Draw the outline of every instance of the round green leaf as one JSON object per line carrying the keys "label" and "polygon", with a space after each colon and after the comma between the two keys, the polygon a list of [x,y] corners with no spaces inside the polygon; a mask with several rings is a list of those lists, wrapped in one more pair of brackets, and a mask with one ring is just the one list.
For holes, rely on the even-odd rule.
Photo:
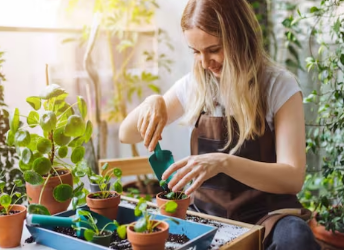
{"label": "round green leaf", "polygon": [[14,112],[11,114],[10,119],[10,128],[13,132],[13,133],[17,132],[17,131],[19,127],[20,122],[19,117],[19,112],[18,108],[15,108]]}
{"label": "round green leaf", "polygon": [[39,174],[42,175],[49,173],[49,172],[51,169],[51,164],[50,160],[44,157],[40,157],[40,158],[35,159],[33,163],[33,170]]}
{"label": "round green leaf", "polygon": [[58,156],[61,158],[65,158],[67,156],[68,152],[68,148],[67,146],[63,146],[59,148],[58,151]]}
{"label": "round green leaf", "polygon": [[80,116],[76,115],[73,115],[69,117],[66,125],[65,128],[64,132],[66,136],[76,137],[84,135],[85,131],[85,125],[84,121]]}
{"label": "round green leaf", "polygon": [[54,130],[56,126],[57,120],[55,113],[51,111],[48,111],[44,112],[40,120],[40,124],[43,130],[45,131],[49,131]]}
{"label": "round green leaf", "polygon": [[28,116],[27,119],[27,124],[32,128],[36,127],[39,123],[39,114],[35,111],[31,111]]}
{"label": "round green leaf", "polygon": [[71,137],[65,135],[64,130],[65,128],[63,127],[61,127],[57,129],[54,132],[54,137],[53,135],[54,141],[55,143],[60,146],[64,146],[68,144],[71,139]]}
{"label": "round green leaf", "polygon": [[72,198],[73,189],[72,186],[71,186],[67,184],[60,184],[54,188],[53,195],[56,201],[60,202],[64,202],[71,198]]}
{"label": "round green leaf", "polygon": [[33,157],[33,161],[37,159],[38,158],[44,157],[43,156],[40,152],[36,151],[35,153],[34,151]]}
{"label": "round green leaf", "polygon": [[87,106],[85,100],[82,98],[84,97],[78,96],[77,99],[78,106],[80,113],[83,118],[85,118],[87,114]]}
{"label": "round green leaf", "polygon": [[30,204],[28,208],[28,213],[33,214],[50,215],[50,213],[46,207],[42,205],[38,204]]}
{"label": "round green leaf", "polygon": [[30,134],[30,144],[28,146],[29,149],[33,152],[37,150],[37,144],[40,139],[44,137],[42,137],[36,134]]}
{"label": "round green leaf", "polygon": [[114,186],[114,190],[118,193],[121,194],[123,192],[123,188],[120,182],[118,180],[112,185]]}
{"label": "round green leaf", "polygon": [[85,142],[86,144],[90,139],[92,135],[93,129],[93,127],[91,121],[87,121],[86,125],[85,136],[84,134]]}
{"label": "round green leaf", "polygon": [[81,146],[75,148],[74,149],[71,156],[71,161],[75,164],[81,161],[83,158],[85,154],[85,148]]}
{"label": "round green leaf", "polygon": [[23,175],[25,181],[35,186],[43,184],[44,180],[41,175],[40,175],[34,171],[32,170],[27,170],[29,171],[25,171]]}
{"label": "round green leaf", "polygon": [[122,175],[122,170],[118,168],[114,168],[113,170],[113,174],[118,178],[120,178]]}
{"label": "round green leaf", "polygon": [[13,146],[15,138],[14,134],[12,130],[8,130],[6,134],[6,142],[8,146]]}
{"label": "round green leaf", "polygon": [[29,145],[30,143],[31,138],[30,137],[30,133],[28,131],[24,130],[20,130],[15,133],[15,144],[16,144],[21,147],[25,147]]}
{"label": "round green leaf", "polygon": [[40,99],[41,98],[45,100],[55,97],[57,97],[63,94],[66,94],[66,92],[63,88],[56,84],[49,84],[40,95]]}
{"label": "round green leaf", "polygon": [[6,182],[1,180],[0,181],[0,190],[4,189],[5,185],[6,187]]}
{"label": "round green leaf", "polygon": [[134,227],[135,232],[145,232],[147,229],[147,219],[146,221],[145,217],[140,218],[135,224]]}
{"label": "round green leaf", "polygon": [[31,170],[32,166],[31,164],[27,165],[29,164],[25,164],[21,159],[19,162],[19,166],[20,170],[24,171]]}
{"label": "round green leaf", "polygon": [[41,140],[40,138],[37,144],[37,149],[40,153],[45,154],[49,153],[52,149],[52,145],[51,141],[45,138],[41,138]]}
{"label": "round green leaf", "polygon": [[176,202],[172,201],[167,201],[169,202],[165,203],[165,211],[169,213],[174,213],[176,210],[178,206],[178,204]]}
{"label": "round green leaf", "polygon": [[3,193],[2,195],[1,193],[0,200],[0,204],[5,207],[8,207],[11,203],[11,199],[10,195],[9,195],[5,193]]}
{"label": "round green leaf", "polygon": [[14,183],[17,187],[22,187],[23,185],[23,181],[20,179],[16,179],[15,178]]}
{"label": "round green leaf", "polygon": [[126,227],[128,226],[124,225],[120,225],[122,226],[117,227],[117,232],[119,236],[121,239],[125,239],[126,237]]}
{"label": "round green leaf", "polygon": [[82,136],[78,137],[77,137],[72,140],[68,145],[68,147],[75,147],[80,146],[82,145],[84,141],[84,137]]}
{"label": "round green leaf", "polygon": [[36,110],[39,110],[41,107],[41,98],[39,97],[32,96],[34,97],[29,97],[25,100]]}
{"label": "round green leaf", "polygon": [[21,158],[23,163],[27,165],[28,165],[32,162],[33,158],[33,154],[31,150],[28,148],[24,148],[23,152],[22,150]]}
{"label": "round green leaf", "polygon": [[84,232],[84,236],[87,241],[92,241],[94,237],[95,233],[94,231],[90,229],[86,229]]}

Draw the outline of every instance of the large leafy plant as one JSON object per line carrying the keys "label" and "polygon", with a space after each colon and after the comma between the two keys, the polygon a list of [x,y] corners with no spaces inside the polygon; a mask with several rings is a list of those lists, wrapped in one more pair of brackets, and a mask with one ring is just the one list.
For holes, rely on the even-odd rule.
{"label": "large leafy plant", "polygon": [[[90,140],[92,133],[92,123],[86,120],[87,108],[86,103],[80,95],[77,99],[77,103],[69,104],[66,100],[68,93],[58,85],[52,84],[47,86],[39,96],[32,96],[27,98],[26,101],[34,109],[27,115],[20,114],[19,110],[16,108],[13,113],[10,120],[10,129],[7,134],[7,142],[10,146],[15,145],[20,156],[19,167],[23,172],[25,181],[33,185],[43,185],[42,193],[46,184],[52,176],[59,176],[61,172],[71,171],[73,175],[74,184],[79,184],[79,177],[84,176],[86,173],[77,168],[78,164],[84,158],[85,150],[82,144]],[[66,201],[76,195],[82,196],[83,182],[74,191],[72,186],[62,183],[60,178],[60,184],[55,188],[53,193],[55,200],[62,202]],[[31,204],[29,208],[29,212],[34,213],[47,213],[47,210],[41,205]],[[79,114],[74,111],[73,107],[77,107]]]}
{"label": "large leafy plant", "polygon": [[[314,76],[314,80],[318,83],[319,89],[314,90],[309,96],[305,97],[304,102],[312,105],[317,111],[317,118],[315,123],[311,125],[307,138],[307,151],[312,151],[317,154],[322,156],[321,173],[309,178],[302,193],[301,200],[317,212],[317,218],[319,223],[325,226],[327,230],[344,232],[343,222],[344,218],[344,209],[343,205],[344,193],[344,111],[344,16],[339,13],[340,8],[344,8],[344,1],[340,0],[322,0],[318,6],[312,6],[308,13],[304,14],[298,11],[298,17],[290,17],[289,27],[291,28],[301,21],[307,24],[310,29],[309,34],[310,56],[306,58],[306,67],[309,73]],[[319,185],[323,184],[322,188],[314,188],[313,182],[316,181]],[[294,34],[289,36],[296,42],[297,40]],[[315,197],[312,195],[319,194]]]}

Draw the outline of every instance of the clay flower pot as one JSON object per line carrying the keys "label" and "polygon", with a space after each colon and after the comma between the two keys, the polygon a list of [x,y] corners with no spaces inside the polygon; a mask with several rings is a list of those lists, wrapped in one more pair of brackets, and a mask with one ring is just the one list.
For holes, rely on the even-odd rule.
{"label": "clay flower pot", "polygon": [[[51,214],[55,214],[67,210],[71,200],[71,198],[64,202],[59,202],[54,199],[53,192],[55,187],[61,184],[60,179],[61,177],[62,183],[67,184],[73,187],[73,179],[72,175],[69,170],[63,170],[69,172],[59,176],[50,177],[45,187],[43,192],[41,201],[41,205],[45,205]],[[29,198],[29,202],[32,203],[38,204],[40,195],[43,185],[34,186],[26,182],[26,191]]]}
{"label": "clay flower pot", "polygon": [[113,191],[110,191],[110,193],[116,195],[113,197],[108,198],[104,199],[100,199],[94,195],[101,192],[91,193],[86,197],[87,206],[90,208],[91,212],[92,211],[102,215],[112,220],[114,220],[117,218],[118,206],[120,202],[120,196],[117,192]]}
{"label": "clay flower pot", "polygon": [[[168,239],[169,231],[169,225],[168,223],[164,221],[160,221],[160,224],[155,228],[159,229],[159,231],[151,233],[138,233],[134,231],[134,224],[131,225],[127,227],[127,237],[132,246],[133,250],[164,250],[166,241]],[[158,221],[154,221],[155,224]]]}
{"label": "clay flower pot", "polygon": [[331,231],[327,231],[324,226],[320,225],[316,220],[316,215],[314,215],[314,216],[308,223],[310,227],[313,232],[314,236],[318,239],[327,243],[330,245],[337,247],[341,249],[344,249],[344,234],[339,232],[334,233]]}
{"label": "clay flower pot", "polygon": [[[14,214],[8,215],[0,215],[0,247],[3,248],[11,248],[19,246],[21,241],[23,226],[24,221],[26,217],[27,210],[25,206],[19,205],[10,205],[12,206],[11,211],[18,211],[20,212]],[[2,208],[4,207],[0,207],[0,211]]]}
{"label": "clay flower pot", "polygon": [[[163,215],[175,217],[182,219],[185,219],[186,217],[186,212],[189,206],[190,202],[190,196],[187,197],[187,198],[179,200],[172,200],[177,203],[178,206],[175,212],[174,213],[170,213],[166,212],[164,206],[162,206],[170,200],[163,197],[163,196],[167,194],[166,192],[162,192],[156,195],[157,204],[160,209],[160,213]],[[182,192],[178,192],[179,195]]]}

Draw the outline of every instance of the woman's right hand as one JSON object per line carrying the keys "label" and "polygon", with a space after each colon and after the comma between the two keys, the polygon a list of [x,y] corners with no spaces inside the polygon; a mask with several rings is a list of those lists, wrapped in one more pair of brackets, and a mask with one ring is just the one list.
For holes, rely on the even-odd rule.
{"label": "woman's right hand", "polygon": [[161,135],[164,128],[167,122],[168,117],[167,112],[166,104],[164,98],[159,95],[153,95],[146,98],[144,102],[140,106],[137,127],[138,131],[141,135],[143,139],[144,144],[148,149],[148,150],[152,152],[158,142],[162,138]]}

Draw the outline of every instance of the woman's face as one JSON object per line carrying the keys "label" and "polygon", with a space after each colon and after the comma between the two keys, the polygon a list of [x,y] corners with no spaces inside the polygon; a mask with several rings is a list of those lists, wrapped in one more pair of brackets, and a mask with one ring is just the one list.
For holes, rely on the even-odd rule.
{"label": "woman's face", "polygon": [[197,28],[193,28],[184,32],[186,37],[187,42],[189,46],[193,51],[195,55],[195,60],[201,63],[202,67],[212,72],[215,77],[219,78],[221,75],[222,67],[224,59],[224,55],[222,46],[219,38],[211,35]]}

